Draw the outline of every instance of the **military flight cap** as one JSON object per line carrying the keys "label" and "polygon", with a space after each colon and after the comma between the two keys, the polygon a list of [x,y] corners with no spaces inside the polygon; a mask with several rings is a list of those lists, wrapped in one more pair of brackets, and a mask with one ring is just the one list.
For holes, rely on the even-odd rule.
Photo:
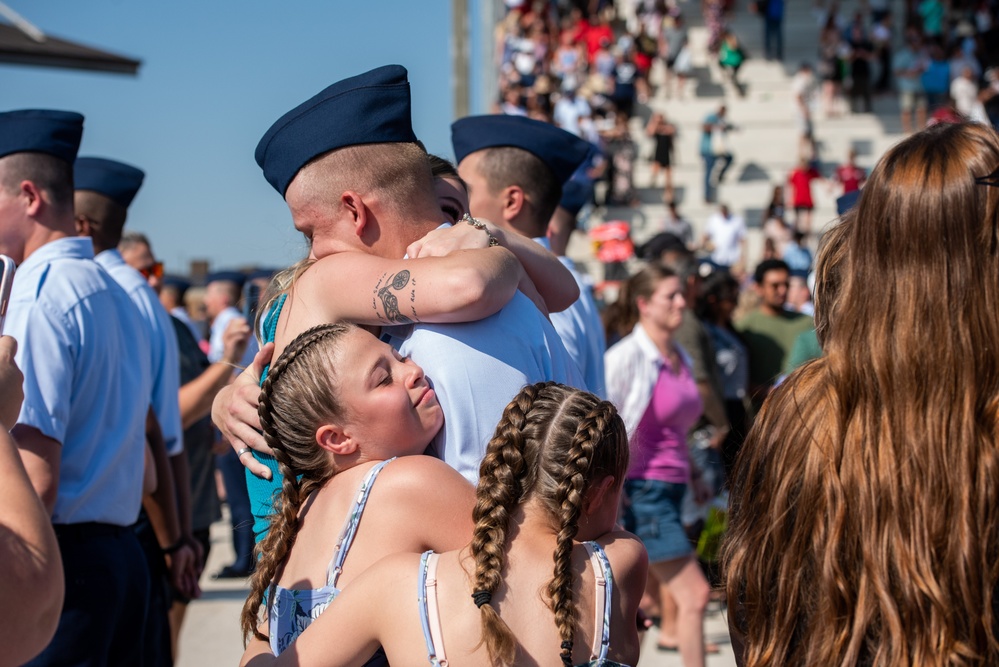
{"label": "military flight cap", "polygon": [[23,152],[36,152],[48,154],[72,164],[76,157],[82,135],[84,117],[80,113],[54,110],[28,109],[0,113],[0,157]]}
{"label": "military flight cap", "polygon": [[74,190],[88,190],[102,194],[123,207],[128,208],[142,184],[145,175],[143,171],[130,165],[114,160],[95,157],[78,157],[74,166]]}
{"label": "military flight cap", "polygon": [[529,152],[537,157],[549,167],[560,185],[565,183],[586,158],[591,146],[588,142],[560,128],[548,123],[520,116],[498,115],[465,116],[452,124],[452,144],[458,164],[471,153],[490,148],[501,147],[515,147]]}
{"label": "military flight cap", "polygon": [[207,275],[205,283],[207,285],[211,283],[221,281],[232,282],[241,288],[246,280],[246,276],[244,273],[236,271],[218,271]]}
{"label": "military flight cap", "polygon": [[364,144],[417,142],[411,119],[411,101],[407,70],[399,65],[387,65],[333,84],[283,115],[267,131],[256,147],[255,158],[268,182],[283,196],[298,171],[313,158],[335,149]]}

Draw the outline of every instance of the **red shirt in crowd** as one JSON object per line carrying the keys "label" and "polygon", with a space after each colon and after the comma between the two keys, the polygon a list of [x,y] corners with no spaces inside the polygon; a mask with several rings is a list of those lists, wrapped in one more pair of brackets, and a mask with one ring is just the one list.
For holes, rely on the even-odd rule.
{"label": "red shirt in crowd", "polygon": [[789,175],[788,180],[792,197],[792,206],[795,208],[814,208],[810,184],[812,180],[822,177],[819,173],[813,166],[806,169],[798,167],[793,170]]}
{"label": "red shirt in crowd", "polygon": [[843,194],[845,194],[859,190],[861,185],[866,178],[866,174],[865,170],[855,165],[849,164],[845,164],[838,167],[835,174],[836,180],[842,184],[843,188]]}

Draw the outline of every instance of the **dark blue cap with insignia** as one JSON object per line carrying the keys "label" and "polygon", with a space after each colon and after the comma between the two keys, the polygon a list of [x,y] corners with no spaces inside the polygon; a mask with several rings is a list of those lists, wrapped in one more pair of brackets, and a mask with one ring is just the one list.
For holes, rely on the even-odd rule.
{"label": "dark blue cap with insignia", "polygon": [[246,280],[246,276],[244,273],[236,271],[218,271],[207,275],[205,283],[207,285],[214,282],[224,281],[236,283],[237,286],[241,288]]}
{"label": "dark blue cap with insignia", "polygon": [[490,148],[501,147],[514,147],[530,152],[544,162],[553,172],[559,184],[564,184],[587,156],[590,149],[590,143],[566,131],[551,124],[520,116],[500,115],[484,115],[462,118],[452,124],[452,144],[458,164],[471,153]]}
{"label": "dark blue cap with insignia", "polygon": [[74,167],[74,190],[89,190],[104,195],[123,207],[128,208],[142,184],[145,175],[143,171],[130,165],[109,159],[92,157],[81,157],[76,160]]}
{"label": "dark blue cap with insignia", "polygon": [[84,117],[80,113],[52,110],[29,109],[0,113],[0,157],[23,152],[38,152],[51,155],[72,164],[76,157],[82,135]]}
{"label": "dark blue cap with insignia", "polygon": [[335,149],[364,144],[417,142],[412,128],[410,90],[407,70],[399,65],[387,65],[335,83],[280,117],[262,137],[255,151],[255,158],[268,182],[283,196],[298,171],[313,158]]}

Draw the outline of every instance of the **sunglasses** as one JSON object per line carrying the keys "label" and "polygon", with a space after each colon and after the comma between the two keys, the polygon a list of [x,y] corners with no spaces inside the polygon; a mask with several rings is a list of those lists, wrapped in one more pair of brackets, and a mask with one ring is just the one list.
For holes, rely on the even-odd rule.
{"label": "sunglasses", "polygon": [[147,268],[139,269],[139,273],[143,275],[147,280],[152,277],[159,279],[162,279],[164,272],[164,267],[162,262],[156,262]]}

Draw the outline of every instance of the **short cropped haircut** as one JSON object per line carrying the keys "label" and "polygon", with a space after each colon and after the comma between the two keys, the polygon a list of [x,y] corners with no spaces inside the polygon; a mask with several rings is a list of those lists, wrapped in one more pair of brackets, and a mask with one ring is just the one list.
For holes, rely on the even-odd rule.
{"label": "short cropped haircut", "polygon": [[61,159],[44,153],[34,152],[22,152],[0,157],[0,187],[9,193],[16,193],[21,182],[27,180],[32,182],[40,189],[48,194],[52,206],[61,210],[73,210],[73,174],[72,165]]}
{"label": "short cropped haircut", "polygon": [[342,193],[349,190],[379,195],[399,212],[409,211],[412,203],[426,197],[436,207],[432,176],[427,154],[421,145],[414,143],[391,143],[352,146],[333,150],[310,161],[295,178],[303,179],[302,191],[312,203],[338,210]]}
{"label": "short cropped haircut", "polygon": [[479,163],[480,174],[484,177],[491,192],[496,193],[507,187],[514,185],[518,186],[524,191],[534,210],[536,223],[547,224],[556,210],[562,195],[562,188],[551,169],[540,159],[527,151],[513,147],[497,147],[486,149]]}

